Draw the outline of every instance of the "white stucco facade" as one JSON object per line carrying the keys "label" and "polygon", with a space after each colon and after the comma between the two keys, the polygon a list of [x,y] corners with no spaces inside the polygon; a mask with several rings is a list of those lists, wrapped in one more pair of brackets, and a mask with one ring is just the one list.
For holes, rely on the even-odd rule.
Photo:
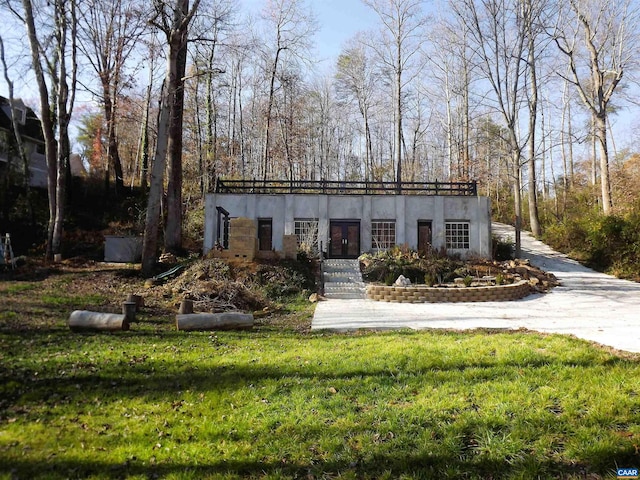
{"label": "white stucco facade", "polygon": [[203,249],[205,253],[214,248],[220,228],[218,224],[220,220],[219,209],[225,209],[230,218],[243,217],[258,220],[270,220],[272,235],[272,249],[278,251],[282,249],[283,235],[295,234],[296,221],[317,220],[318,230],[318,243],[322,251],[328,252],[331,239],[336,237],[333,228],[340,223],[349,223],[359,229],[358,254],[372,250],[372,224],[383,222],[393,223],[395,230],[395,244],[408,246],[414,249],[418,247],[418,223],[430,225],[431,246],[437,249],[450,245],[451,225],[464,225],[465,248],[448,248],[449,253],[457,253],[463,256],[476,255],[486,257],[491,257],[491,219],[489,198],[480,196],[378,195],[267,194],[240,194],[217,193],[207,195],[205,206],[205,228]]}

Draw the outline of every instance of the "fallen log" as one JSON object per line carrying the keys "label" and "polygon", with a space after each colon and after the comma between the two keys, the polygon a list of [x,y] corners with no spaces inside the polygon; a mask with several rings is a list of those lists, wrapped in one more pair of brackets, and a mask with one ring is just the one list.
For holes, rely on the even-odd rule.
{"label": "fallen log", "polygon": [[107,313],[76,310],[71,313],[68,324],[72,331],[94,330],[103,331],[125,331],[129,330],[129,323],[126,315]]}
{"label": "fallen log", "polygon": [[176,326],[177,330],[191,331],[198,330],[222,330],[251,329],[253,326],[253,315],[235,312],[225,312],[223,313],[203,313],[181,314],[176,315]]}

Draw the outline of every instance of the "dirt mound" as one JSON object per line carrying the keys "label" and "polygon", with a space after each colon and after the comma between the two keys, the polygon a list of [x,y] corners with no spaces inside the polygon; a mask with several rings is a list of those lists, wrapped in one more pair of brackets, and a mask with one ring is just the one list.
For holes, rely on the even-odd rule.
{"label": "dirt mound", "polygon": [[314,274],[312,265],[304,261],[278,261],[261,263],[253,262],[236,262],[210,258],[205,258],[192,263],[175,278],[167,281],[162,287],[168,295],[178,300],[185,299],[193,300],[196,311],[219,312],[233,310],[253,311],[276,308],[276,304],[284,297],[301,293],[314,288]]}

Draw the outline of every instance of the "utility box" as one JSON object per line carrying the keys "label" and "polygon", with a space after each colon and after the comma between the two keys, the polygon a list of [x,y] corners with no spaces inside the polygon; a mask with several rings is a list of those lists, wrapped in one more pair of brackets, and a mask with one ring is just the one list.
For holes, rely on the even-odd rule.
{"label": "utility box", "polygon": [[127,235],[105,235],[104,256],[104,262],[123,263],[136,263],[140,262],[142,257],[143,237]]}

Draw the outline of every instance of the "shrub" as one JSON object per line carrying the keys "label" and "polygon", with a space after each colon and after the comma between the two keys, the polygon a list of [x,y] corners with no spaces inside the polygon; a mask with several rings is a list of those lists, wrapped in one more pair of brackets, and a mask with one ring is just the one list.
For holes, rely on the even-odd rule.
{"label": "shrub", "polygon": [[431,273],[427,272],[424,276],[424,282],[428,287],[432,287],[436,282],[436,277]]}
{"label": "shrub", "polygon": [[393,272],[389,272],[385,275],[384,282],[387,286],[392,286],[396,279],[397,278]]}
{"label": "shrub", "polygon": [[614,274],[624,278],[637,279],[640,265],[640,213],[635,210],[624,216],[614,215],[606,216],[600,213],[591,212],[581,217],[573,217],[565,221],[552,224],[546,227],[543,239],[553,247],[569,254],[594,269]]}
{"label": "shrub", "polygon": [[492,252],[494,260],[503,261],[513,259],[514,257],[515,246],[513,242],[508,241],[502,238],[496,236],[492,236]]}
{"label": "shrub", "polygon": [[360,257],[364,281],[392,284],[401,274],[415,283],[436,283],[436,279],[442,281],[449,281],[456,277],[455,271],[465,265],[459,258],[447,256],[444,251],[432,251],[421,254],[410,249],[397,247],[388,250],[379,252],[374,255],[367,254]]}

